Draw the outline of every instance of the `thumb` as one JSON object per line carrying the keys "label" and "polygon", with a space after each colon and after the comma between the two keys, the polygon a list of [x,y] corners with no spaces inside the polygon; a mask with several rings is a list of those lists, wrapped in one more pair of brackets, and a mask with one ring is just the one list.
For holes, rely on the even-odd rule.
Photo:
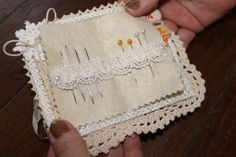
{"label": "thumb", "polygon": [[85,142],[81,136],[75,128],[68,122],[64,120],[54,120],[51,124],[50,128],[49,139],[55,153],[56,157],[90,157]]}
{"label": "thumb", "polygon": [[160,0],[123,0],[125,4],[125,8],[127,12],[134,16],[142,16],[150,13],[156,8],[159,1]]}

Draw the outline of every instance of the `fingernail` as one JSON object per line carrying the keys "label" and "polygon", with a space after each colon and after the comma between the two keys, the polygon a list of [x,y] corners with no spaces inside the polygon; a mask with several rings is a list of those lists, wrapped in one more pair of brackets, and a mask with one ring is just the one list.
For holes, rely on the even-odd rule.
{"label": "fingernail", "polygon": [[65,121],[61,120],[55,120],[51,123],[50,127],[50,131],[52,135],[54,138],[58,138],[62,136],[64,134],[68,132],[69,132],[70,128],[69,130],[69,127]]}
{"label": "fingernail", "polygon": [[136,9],[140,8],[140,0],[125,0],[124,3],[125,3],[125,7],[129,10],[138,10]]}

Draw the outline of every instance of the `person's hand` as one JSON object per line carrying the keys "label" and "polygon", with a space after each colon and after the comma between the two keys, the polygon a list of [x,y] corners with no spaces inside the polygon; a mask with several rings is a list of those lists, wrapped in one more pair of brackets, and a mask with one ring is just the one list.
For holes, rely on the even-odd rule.
{"label": "person's hand", "polygon": [[[46,157],[90,157],[88,150],[85,143],[83,139],[75,128],[68,122],[64,120],[56,120],[51,123],[49,137],[51,145],[48,152],[48,156]],[[115,149],[111,149],[111,151],[106,155],[101,155],[99,156],[106,157],[143,157],[143,155],[141,149],[141,145],[139,137],[136,135],[131,136],[133,137],[127,137],[126,140]]]}
{"label": "person's hand", "polygon": [[140,16],[151,13],[156,7],[161,11],[165,25],[170,29],[180,36],[180,38],[184,43],[186,47],[195,36],[199,32],[219,18],[236,5],[236,0],[123,0],[126,6],[127,12],[135,16]]}

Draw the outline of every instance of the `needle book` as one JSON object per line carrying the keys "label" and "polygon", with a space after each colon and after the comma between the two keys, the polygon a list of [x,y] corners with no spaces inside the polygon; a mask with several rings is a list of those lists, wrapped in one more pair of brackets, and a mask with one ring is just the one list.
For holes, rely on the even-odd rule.
{"label": "needle book", "polygon": [[[25,21],[25,29],[19,30],[15,33],[17,40],[8,41],[3,47],[4,52],[10,56],[21,56],[28,71],[27,75],[30,79],[29,83],[33,85],[32,89],[36,94],[34,101],[34,111],[33,122],[36,132],[38,120],[42,119],[46,131],[53,120],[61,118],[69,121],[74,125],[84,138],[91,154],[96,155],[102,152],[107,153],[111,147],[115,147],[128,136],[134,133],[138,134],[152,132],[162,129],[177,117],[183,116],[199,107],[204,99],[205,90],[204,81],[194,65],[190,63],[182,43],[176,35],[164,26],[158,11],[144,17],[134,17],[125,12],[123,4],[115,3],[74,14],[65,15],[59,19],[54,9],[49,9],[46,18],[36,24]],[[12,53],[7,52],[7,46],[12,43],[16,43]],[[49,14],[54,16],[53,20],[49,21]]]}

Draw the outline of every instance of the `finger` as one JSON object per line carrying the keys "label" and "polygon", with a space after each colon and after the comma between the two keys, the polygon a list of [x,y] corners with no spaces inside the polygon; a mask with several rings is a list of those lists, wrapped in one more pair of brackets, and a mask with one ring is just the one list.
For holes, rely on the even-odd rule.
{"label": "finger", "polygon": [[119,144],[117,148],[111,149],[108,155],[106,156],[109,157],[123,157],[123,148],[121,144]]}
{"label": "finger", "polygon": [[127,137],[123,144],[124,153],[124,157],[143,157],[143,154],[141,148],[141,144],[139,136],[135,135],[130,136],[132,137]]}
{"label": "finger", "polygon": [[47,156],[48,157],[56,157],[53,149],[51,145],[49,148],[49,150]]}
{"label": "finger", "polygon": [[164,25],[167,27],[172,31],[176,33],[178,29],[178,26],[174,23],[168,20],[164,20]]}
{"label": "finger", "polygon": [[127,12],[134,16],[141,16],[151,13],[156,7],[159,0],[123,0],[125,4],[125,8]]}
{"label": "finger", "polygon": [[163,18],[167,19],[167,20],[171,21],[177,25],[181,27],[183,27],[192,30],[196,32],[202,31],[204,28],[204,27],[199,21],[184,5],[177,1],[165,1],[165,3],[164,3],[160,6],[160,10],[162,14]]}
{"label": "finger", "polygon": [[64,120],[57,120],[53,121],[50,127],[50,131],[49,138],[56,156],[57,157],[77,157],[81,156],[86,157],[90,157],[85,143],[83,139],[75,128],[68,122]]}
{"label": "finger", "polygon": [[181,28],[179,30],[178,28],[177,35],[181,36],[180,37],[180,40],[182,40],[184,44],[184,48],[185,46],[187,49],[187,47],[191,41],[192,41],[196,34],[194,34],[196,33],[192,31],[187,29]]}

